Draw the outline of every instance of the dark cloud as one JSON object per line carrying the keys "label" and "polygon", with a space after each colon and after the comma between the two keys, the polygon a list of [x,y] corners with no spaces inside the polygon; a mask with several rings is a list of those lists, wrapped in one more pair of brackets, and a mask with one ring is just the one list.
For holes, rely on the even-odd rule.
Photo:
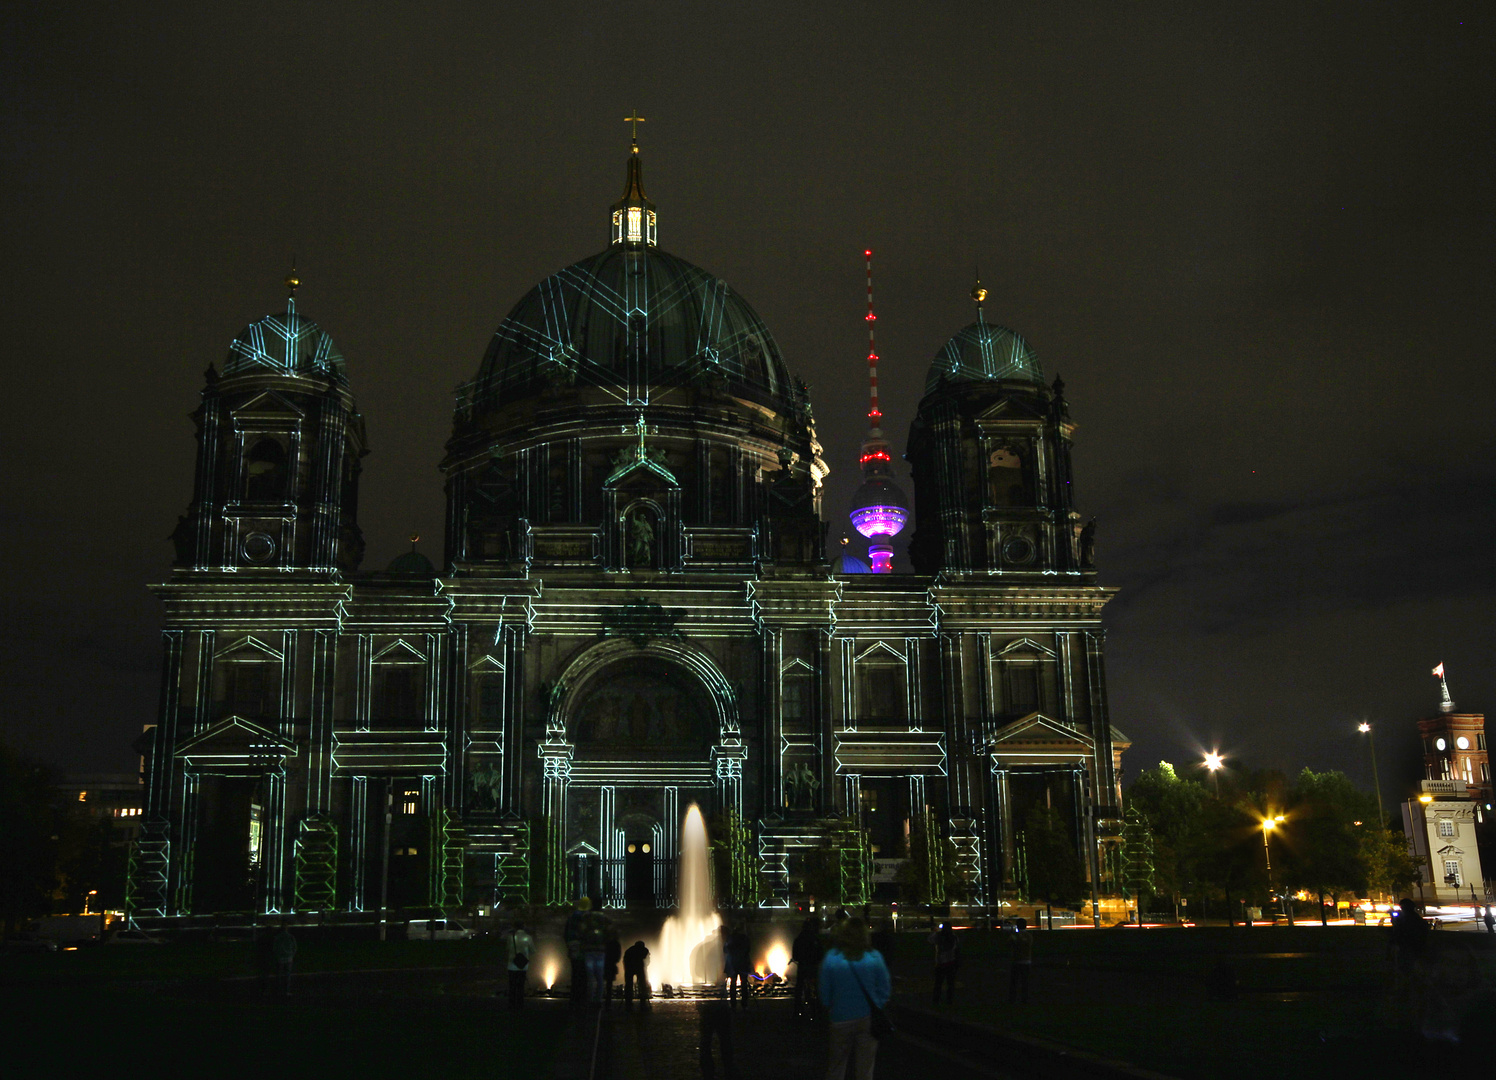
{"label": "dark cloud", "polygon": [[251,5],[10,4],[0,16],[0,240],[11,276],[0,302],[7,342],[0,451],[10,465],[1,530],[9,572],[0,735],[77,767],[130,766],[129,737],[154,715],[158,612],[144,585],[167,575],[167,534],[191,492],[192,410],[202,374],[243,325],[273,309],[292,252],[301,260],[303,308],[334,335],[371,432],[361,511],[375,567],[396,554],[413,528],[435,548],[443,517],[439,462],[456,385],[472,376],[494,326],[534,281],[603,245],[605,209],[621,186],[626,113],[642,110],[647,179],[667,249],[724,277],[756,307],[812,390],[832,472],[825,506],[838,534],[864,420],[861,249],[876,249],[883,405],[896,438],[912,418],[931,357],[972,314],[966,296],[976,261],[991,292],[986,314],[1025,333],[1051,376],[1063,371],[1078,428],[1077,490],[1083,511],[1099,516],[1103,580],[1123,588],[1109,609],[1112,710],[1145,764],[1214,737],[1288,767],[1356,765],[1359,745],[1333,734],[1361,710],[1385,719],[1388,754],[1432,702],[1426,669],[1442,658],[1471,708],[1491,702],[1491,341],[1496,339],[1489,14],[1482,5],[1030,5],[558,4],[477,7],[268,2]]}

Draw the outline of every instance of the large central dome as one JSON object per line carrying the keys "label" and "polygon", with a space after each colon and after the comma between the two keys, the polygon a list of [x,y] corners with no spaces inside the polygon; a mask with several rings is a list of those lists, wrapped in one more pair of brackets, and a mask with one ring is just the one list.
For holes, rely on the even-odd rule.
{"label": "large central dome", "polygon": [[647,402],[653,388],[692,383],[721,386],[729,392],[779,409],[791,399],[791,381],[778,348],[758,314],[721,279],[652,245],[616,244],[547,278],[521,299],[496,331],[471,390],[471,402],[481,409],[555,385],[592,385],[614,388],[629,402]]}

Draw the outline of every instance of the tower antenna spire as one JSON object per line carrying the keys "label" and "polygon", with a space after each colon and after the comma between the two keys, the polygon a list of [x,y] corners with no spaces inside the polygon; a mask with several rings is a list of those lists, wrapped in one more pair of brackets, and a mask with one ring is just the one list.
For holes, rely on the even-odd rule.
{"label": "tower antenna spire", "polygon": [[882,414],[879,402],[875,324],[872,279],[872,250],[864,249],[868,307],[865,318],[868,329],[868,358],[870,395],[869,430],[862,447],[859,463],[864,473],[864,482],[854,494],[850,517],[856,530],[870,541],[869,554],[872,573],[889,573],[892,569],[893,548],[890,539],[901,531],[908,517],[908,499],[893,481],[890,449],[881,429]]}
{"label": "tower antenna spire", "polygon": [[872,249],[865,249],[867,299],[868,309],[865,317],[867,324],[869,341],[868,358],[870,385],[870,408],[869,413],[870,429],[875,432],[880,432],[882,415],[879,404],[877,363],[878,357],[876,350],[875,333],[876,315],[874,309],[872,263]]}

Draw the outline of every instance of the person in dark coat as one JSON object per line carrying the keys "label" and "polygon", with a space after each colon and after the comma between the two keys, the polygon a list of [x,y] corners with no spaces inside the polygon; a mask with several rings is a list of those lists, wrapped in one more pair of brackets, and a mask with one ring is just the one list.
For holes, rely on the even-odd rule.
{"label": "person in dark coat", "polygon": [[291,931],[289,921],[283,921],[279,931],[274,937],[273,947],[276,969],[277,992],[281,996],[289,996],[295,956],[297,952],[297,942]]}
{"label": "person in dark coat", "polygon": [[752,971],[751,956],[751,943],[745,925],[739,924],[728,937],[726,944],[725,967],[727,978],[729,1006],[741,992],[741,1007],[746,1009],[751,990],[748,977]]}
{"label": "person in dark coat", "polygon": [[605,977],[606,981],[605,996],[605,1005],[610,1007],[614,985],[617,979],[622,952],[620,940],[616,929],[610,929],[605,956]]}
{"label": "person in dark coat", "polygon": [[624,999],[626,1007],[631,1009],[636,991],[643,1009],[649,1009],[650,988],[646,974],[650,953],[644,942],[639,939],[622,954],[624,977]]}
{"label": "person in dark coat", "polygon": [[935,950],[933,1004],[940,1004],[942,985],[946,991],[946,1004],[952,1004],[955,985],[955,977],[959,962],[959,949],[957,936],[949,923],[942,923],[938,929],[928,938]]}
{"label": "person in dark coat", "polygon": [[804,1016],[808,1001],[812,1004],[812,1008],[819,1008],[818,980],[820,964],[824,956],[824,950],[818,917],[811,915],[806,918],[792,944],[791,961],[796,964],[795,1007],[797,1016]]}

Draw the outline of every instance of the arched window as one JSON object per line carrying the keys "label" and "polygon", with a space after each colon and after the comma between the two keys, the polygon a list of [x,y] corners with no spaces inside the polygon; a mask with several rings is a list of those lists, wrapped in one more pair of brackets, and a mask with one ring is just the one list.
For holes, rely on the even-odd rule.
{"label": "arched window", "polygon": [[245,500],[251,502],[283,502],[286,498],[288,473],[286,452],[280,441],[271,437],[262,437],[252,444],[245,456]]}

